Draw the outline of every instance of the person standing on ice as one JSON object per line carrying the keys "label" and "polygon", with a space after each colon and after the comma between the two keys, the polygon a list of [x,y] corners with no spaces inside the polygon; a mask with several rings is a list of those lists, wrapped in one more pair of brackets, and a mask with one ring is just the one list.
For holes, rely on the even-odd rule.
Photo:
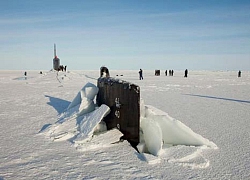
{"label": "person standing on ice", "polygon": [[139,79],[142,80],[143,80],[143,72],[141,68],[139,71]]}
{"label": "person standing on ice", "polygon": [[25,80],[27,79],[27,72],[26,71],[24,72]]}
{"label": "person standing on ice", "polygon": [[241,71],[239,69],[238,76],[239,77],[241,77]]}
{"label": "person standing on ice", "polygon": [[187,77],[188,74],[188,70],[186,68],[184,77]]}

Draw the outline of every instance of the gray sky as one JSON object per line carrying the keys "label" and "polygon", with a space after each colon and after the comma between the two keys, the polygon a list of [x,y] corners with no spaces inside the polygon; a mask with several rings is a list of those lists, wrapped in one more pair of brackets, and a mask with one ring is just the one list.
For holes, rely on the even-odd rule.
{"label": "gray sky", "polygon": [[39,1],[28,0],[14,1],[0,1],[0,55],[1,69],[12,70],[41,70],[52,69],[52,61],[54,57],[54,42],[57,46],[57,54],[63,65],[67,65],[68,69],[81,70],[92,70],[99,69],[103,64],[112,69],[171,69],[181,70],[186,68],[197,70],[250,70],[250,1],[242,0],[211,0],[207,1],[193,0],[173,0],[137,1],[131,0],[123,1],[119,0],[77,1],[53,1],[49,0]]}

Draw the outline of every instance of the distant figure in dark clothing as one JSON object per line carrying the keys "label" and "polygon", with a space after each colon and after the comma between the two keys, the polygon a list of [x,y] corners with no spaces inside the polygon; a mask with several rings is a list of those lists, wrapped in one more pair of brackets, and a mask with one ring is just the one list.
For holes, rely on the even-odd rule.
{"label": "distant figure in dark clothing", "polygon": [[64,67],[65,72],[66,72],[67,66]]}
{"label": "distant figure in dark clothing", "polygon": [[173,71],[169,70],[169,76],[172,76],[171,72]]}
{"label": "distant figure in dark clothing", "polygon": [[167,77],[167,71],[166,69],[165,74]]}
{"label": "distant figure in dark clothing", "polygon": [[142,80],[143,80],[143,72],[141,68],[139,71],[139,79]]}
{"label": "distant figure in dark clothing", "polygon": [[238,77],[241,77],[241,71],[238,72]]}
{"label": "distant figure in dark clothing", "polygon": [[25,80],[27,80],[27,72],[26,71],[24,72]]}
{"label": "distant figure in dark clothing", "polygon": [[174,74],[174,71],[172,69],[171,71],[171,76],[175,75]]}
{"label": "distant figure in dark clothing", "polygon": [[184,77],[187,77],[188,74],[188,70],[186,68],[185,72]]}

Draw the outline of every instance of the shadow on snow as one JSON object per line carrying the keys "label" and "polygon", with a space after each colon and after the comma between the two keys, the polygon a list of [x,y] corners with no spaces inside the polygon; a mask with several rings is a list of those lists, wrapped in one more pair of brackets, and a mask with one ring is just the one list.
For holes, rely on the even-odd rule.
{"label": "shadow on snow", "polygon": [[183,94],[185,95],[199,97],[206,98],[215,99],[222,100],[231,101],[243,103],[250,103],[250,101],[242,100],[227,98],[218,97],[212,96],[201,95],[191,94]]}
{"label": "shadow on snow", "polygon": [[[45,124],[38,133],[41,133],[42,132],[50,126],[53,124]],[[0,178],[0,180],[1,180],[1,179]]]}
{"label": "shadow on snow", "polygon": [[48,97],[50,101],[51,102],[47,102],[47,104],[53,107],[58,113],[59,114],[61,113],[69,106],[70,102],[62,99],[53,97],[46,95],[44,96],[47,97]]}

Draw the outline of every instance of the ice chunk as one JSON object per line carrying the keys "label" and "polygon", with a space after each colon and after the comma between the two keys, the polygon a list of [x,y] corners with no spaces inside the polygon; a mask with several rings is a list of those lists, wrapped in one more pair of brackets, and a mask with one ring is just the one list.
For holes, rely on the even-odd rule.
{"label": "ice chunk", "polygon": [[88,141],[78,142],[76,140],[75,145],[75,146],[78,150],[82,151],[86,151],[93,150],[100,148],[104,148],[109,147],[118,143],[120,139],[121,135],[122,137],[123,135],[119,130],[114,128],[115,129],[110,130],[100,134],[96,135],[95,134],[91,140],[92,141],[86,142]]}
{"label": "ice chunk", "polygon": [[81,101],[81,103],[79,107],[78,114],[76,115],[80,116],[90,112],[94,111],[96,106],[95,105],[93,101],[94,100],[90,100],[85,97],[83,97]]}
{"label": "ice chunk", "polygon": [[83,97],[85,97],[90,100],[93,100],[95,96],[98,92],[99,90],[97,86],[89,82],[88,82],[76,96],[70,104],[67,109],[69,109],[81,103]]}
{"label": "ice chunk", "polygon": [[157,122],[153,119],[147,118],[142,118],[141,123],[141,127],[143,130],[144,141],[145,141],[148,151],[152,154],[156,156],[159,154],[162,148],[162,133],[161,128]]}
{"label": "ice chunk", "polygon": [[156,156],[160,154],[162,149],[162,145],[170,145],[168,146],[177,145],[200,146],[206,145],[205,146],[213,148],[217,148],[217,146],[212,142],[198,134],[181,122],[171,117],[166,113],[150,105],[146,105],[146,106],[141,108],[142,114],[143,114],[140,119],[141,125],[140,143],[137,147],[140,152],[148,152]]}
{"label": "ice chunk", "polygon": [[217,147],[214,143],[204,138],[200,135],[196,133],[191,129],[181,122],[171,117],[165,112],[162,111],[152,106],[146,106],[146,111],[147,117],[153,117],[157,121],[161,128],[162,132],[162,136],[164,144],[180,145],[199,146],[205,145],[211,147]]}
{"label": "ice chunk", "polygon": [[74,141],[76,142],[83,141],[87,140],[92,136],[95,129],[104,117],[108,114],[109,114],[110,110],[110,109],[107,105],[103,104],[99,107],[99,108],[92,112],[84,115],[78,118],[83,120],[80,120],[79,129],[80,133]]}
{"label": "ice chunk", "polygon": [[85,94],[85,97],[88,99],[93,100],[97,94],[99,90],[97,86],[92,86],[92,84],[89,88],[88,86],[86,87],[85,88],[85,92],[84,90]]}

